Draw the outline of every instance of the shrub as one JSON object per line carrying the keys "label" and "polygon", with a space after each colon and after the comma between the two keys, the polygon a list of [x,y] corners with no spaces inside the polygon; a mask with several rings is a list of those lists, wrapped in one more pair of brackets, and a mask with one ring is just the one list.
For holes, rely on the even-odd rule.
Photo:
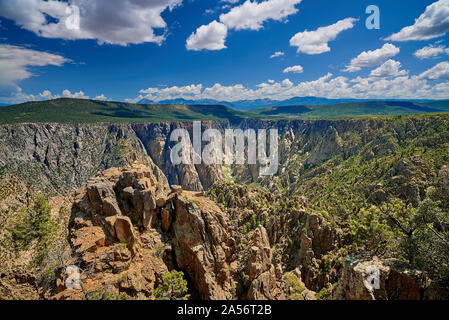
{"label": "shrub", "polygon": [[358,216],[351,219],[351,229],[355,243],[371,254],[383,256],[387,255],[408,261],[415,268],[427,271],[434,280],[441,280],[449,285],[449,213],[442,202],[426,198],[416,209],[406,205],[398,199],[385,204],[379,208],[373,207],[367,210],[361,209]]}
{"label": "shrub", "polygon": [[318,292],[317,291],[316,296],[317,300],[331,300],[332,298],[332,294],[334,289],[337,284],[338,283],[333,283],[335,284],[328,284],[324,287]]}
{"label": "shrub", "polygon": [[410,263],[417,268],[428,271],[433,278],[439,280],[443,280],[449,283],[449,212],[445,211],[441,209],[438,203],[426,198],[419,206],[415,215],[413,216],[412,221],[414,228],[413,232],[410,236],[406,238],[401,247]]}
{"label": "shrub", "polygon": [[284,275],[284,280],[288,290],[290,300],[304,300],[302,293],[306,288],[299,277],[298,276],[292,272],[289,272]]}
{"label": "shrub", "polygon": [[187,281],[183,277],[183,272],[174,270],[173,271],[165,273],[162,278],[162,284],[157,287],[154,291],[153,294],[156,300],[186,300],[191,296],[187,294],[188,289],[187,286]]}
{"label": "shrub", "polygon": [[45,197],[39,196],[35,200],[32,206],[22,210],[16,220],[6,229],[10,232],[11,238],[16,250],[28,249],[31,243],[35,240],[37,240],[37,245],[38,255],[37,259],[40,264],[50,243],[57,230],[57,225],[51,217],[51,207]]}
{"label": "shrub", "polygon": [[120,249],[124,249],[127,248],[127,244],[123,242],[119,242],[121,243],[117,243],[115,246]]}
{"label": "shrub", "polygon": [[394,233],[389,225],[387,220],[376,206],[369,209],[361,209],[358,216],[351,218],[351,230],[355,243],[367,251],[371,252],[375,255],[383,255],[387,253],[391,247],[394,237]]}

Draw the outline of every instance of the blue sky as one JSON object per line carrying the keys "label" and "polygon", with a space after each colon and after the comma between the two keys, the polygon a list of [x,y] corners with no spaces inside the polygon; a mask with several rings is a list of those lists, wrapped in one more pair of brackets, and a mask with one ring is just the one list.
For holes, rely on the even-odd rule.
{"label": "blue sky", "polygon": [[[263,1],[225,0],[90,0],[54,1],[32,0],[0,0],[0,104],[55,98],[60,96],[103,99],[134,102],[144,98],[155,100],[182,97],[189,99],[207,98],[231,101],[246,99],[268,98],[280,100],[297,96],[315,96],[333,98],[424,98],[449,99],[449,0],[412,0],[404,1],[368,0],[267,0]],[[365,22],[369,15],[364,12],[368,5],[376,5],[380,10],[380,29],[366,29]],[[79,8],[79,22],[68,26],[67,19],[75,16],[75,8]]]}

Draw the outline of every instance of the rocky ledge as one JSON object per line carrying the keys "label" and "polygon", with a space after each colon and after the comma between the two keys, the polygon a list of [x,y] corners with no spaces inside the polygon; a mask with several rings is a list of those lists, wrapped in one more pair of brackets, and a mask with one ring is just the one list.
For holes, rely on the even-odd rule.
{"label": "rocky ledge", "polygon": [[76,197],[69,226],[70,232],[69,238],[73,254],[72,263],[79,266],[83,286],[77,290],[64,288],[65,278],[58,279],[60,293],[54,295],[54,299],[84,299],[89,293],[107,290],[114,293],[125,292],[128,296],[139,299],[151,298],[153,291],[161,282],[162,274],[173,269],[182,270],[191,284],[191,296],[202,299],[231,299],[233,285],[233,266],[232,262],[235,246],[227,215],[201,193],[185,191],[179,186],[170,187],[161,179],[157,179],[150,168],[144,166],[137,165],[120,169],[114,168],[102,172],[77,191]]}

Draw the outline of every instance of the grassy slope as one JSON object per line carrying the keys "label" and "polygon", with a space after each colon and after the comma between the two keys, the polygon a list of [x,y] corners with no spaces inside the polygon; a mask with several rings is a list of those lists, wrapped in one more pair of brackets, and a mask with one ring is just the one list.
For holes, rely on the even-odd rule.
{"label": "grassy slope", "polygon": [[269,108],[257,109],[252,111],[261,117],[290,118],[300,117],[301,118],[330,118],[349,117],[369,115],[400,115],[443,112],[449,112],[449,101],[443,101],[428,103],[427,104],[411,102],[385,101],[372,101],[368,102],[347,103],[325,106],[293,106]]}
{"label": "grassy slope", "polygon": [[333,118],[384,115],[400,115],[445,112],[449,112],[449,101],[441,101],[424,104],[411,102],[385,102],[381,101],[354,103],[347,103],[328,106],[293,106],[257,109],[249,112],[238,111],[221,105],[145,105],[116,102],[110,102],[76,99],[58,99],[50,101],[30,102],[17,105],[0,107],[0,124],[33,122],[150,122],[192,120],[229,120],[233,123],[239,123],[242,119],[253,118],[273,119],[314,118]]}
{"label": "grassy slope", "polygon": [[246,113],[238,111],[222,106],[197,106],[175,105],[144,105],[114,102],[108,102],[77,99],[57,99],[55,100],[40,102],[30,102],[8,107],[0,107],[0,124],[12,123],[35,122],[139,122],[166,121],[195,120],[214,120],[227,119],[234,123],[247,117]]}

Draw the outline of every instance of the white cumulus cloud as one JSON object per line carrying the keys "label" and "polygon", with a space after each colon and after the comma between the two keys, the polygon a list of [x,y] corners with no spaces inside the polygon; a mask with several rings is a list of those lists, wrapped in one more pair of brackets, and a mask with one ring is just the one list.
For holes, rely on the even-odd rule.
{"label": "white cumulus cloud", "polygon": [[394,77],[406,75],[409,73],[405,70],[400,70],[401,66],[401,63],[397,61],[390,59],[383,64],[379,67],[378,68],[371,71],[370,76],[375,77]]}
{"label": "white cumulus cloud", "polygon": [[[79,98],[87,99],[90,97],[85,95],[83,91],[73,93],[69,90],[65,90],[60,94],[54,94],[49,90],[44,90],[40,93],[36,94],[25,93],[19,85],[20,81],[24,80],[33,76],[33,72],[29,68],[36,67],[55,66],[59,67],[72,61],[60,55],[32,49],[24,47],[4,44],[0,44],[0,103],[19,103],[27,101],[37,101],[54,99],[62,97]],[[99,100],[108,100],[103,94],[95,98]]]}
{"label": "white cumulus cloud", "polygon": [[[35,0],[1,0],[0,5],[0,16],[14,21],[18,25],[42,37],[49,38],[58,38],[71,40],[84,39],[95,39],[100,43],[105,43],[122,45],[152,42],[160,44],[165,38],[166,23],[160,14],[167,10],[171,10],[182,3],[182,0],[153,0],[149,1],[137,0],[71,0],[71,2]],[[73,19],[75,11],[74,7],[79,9],[79,25],[66,23],[77,19]]]}
{"label": "white cumulus cloud", "polygon": [[283,73],[303,73],[303,67],[299,65],[294,66],[288,67],[283,70]]}
{"label": "white cumulus cloud", "polygon": [[419,77],[420,79],[435,80],[445,79],[449,79],[449,62],[441,62],[436,65],[428,70],[422,73]]}
{"label": "white cumulus cloud", "polygon": [[210,24],[201,26],[193,33],[189,37],[186,42],[186,48],[189,50],[199,51],[204,49],[209,50],[220,50],[226,48],[225,43],[226,38],[228,30],[225,25],[214,20]]}
{"label": "white cumulus cloud", "polygon": [[105,101],[110,100],[103,94],[97,96],[93,99],[96,100]]}
{"label": "white cumulus cloud", "polygon": [[297,51],[299,53],[301,52],[306,54],[313,55],[331,51],[328,43],[336,38],[342,31],[353,28],[356,21],[359,21],[354,18],[347,18],[336,23],[325,27],[321,27],[313,31],[309,31],[299,32],[293,36],[290,40],[290,45],[298,48]]}
{"label": "white cumulus cloud", "polygon": [[330,98],[379,99],[449,99],[449,81],[437,83],[429,80],[430,74],[426,76],[417,76],[401,75],[392,78],[386,77],[358,77],[351,79],[341,76],[334,77],[331,72],[315,80],[294,83],[288,79],[279,82],[271,81],[257,85],[254,89],[241,84],[225,85],[217,83],[207,88],[200,84],[182,87],[152,88],[141,90],[139,96],[127,101],[136,102],[145,98],[154,101],[158,101],[167,99],[182,98],[195,100],[206,99],[213,99],[219,101],[227,101],[232,102],[240,100],[268,99],[281,100],[298,97],[312,96]]}
{"label": "white cumulus cloud", "polygon": [[177,87],[179,86],[175,86],[163,88],[151,88],[140,90],[140,93],[146,95],[145,98],[152,100],[162,100],[176,98],[181,96],[182,97],[188,99],[198,96],[203,88],[202,84],[196,85],[192,84],[192,85]]}
{"label": "white cumulus cloud", "polygon": [[71,61],[65,57],[55,54],[31,49],[23,47],[4,44],[0,44],[0,102],[15,103],[32,100],[36,100],[49,99],[53,98],[50,91],[46,90],[36,96],[24,93],[19,86],[19,82],[33,76],[30,67],[60,66]]}
{"label": "white cumulus cloud", "polygon": [[[16,87],[16,91],[9,91],[7,96],[2,93],[0,89],[0,103],[9,103],[13,104],[16,103],[20,103],[28,101],[39,101],[55,99],[60,98],[70,98],[85,99],[89,99],[91,98],[81,90],[77,92],[72,92],[67,89],[63,90],[60,94],[54,94],[49,90],[44,90],[40,93],[36,94],[30,94],[23,92],[20,87]],[[105,101],[110,100],[103,94],[101,94],[92,99],[97,100],[101,100]]]}
{"label": "white cumulus cloud", "polygon": [[355,58],[354,57],[344,71],[349,72],[355,72],[360,70],[366,67],[373,67],[382,64],[385,60],[390,58],[396,55],[400,52],[400,49],[392,44],[387,43],[382,46],[384,47],[371,51],[365,51],[360,54]]}
{"label": "white cumulus cloud", "polygon": [[424,13],[420,15],[413,25],[405,27],[397,33],[393,34],[385,39],[391,41],[429,40],[443,36],[449,31],[449,0],[439,0],[426,7],[426,9]]}
{"label": "white cumulus cloud", "polygon": [[280,21],[290,15],[297,13],[299,11],[295,6],[303,1],[301,0],[268,0],[260,2],[248,0],[241,5],[234,7],[227,13],[220,15],[220,21],[225,24],[228,28],[238,30],[248,29],[251,30],[258,30],[262,28],[264,22],[271,19],[273,20]]}
{"label": "white cumulus cloud", "polygon": [[447,48],[443,45],[436,46],[432,45],[430,45],[422,48],[416,51],[414,54],[417,58],[422,59],[427,59],[432,57],[436,57],[444,53],[449,54],[449,48]]}
{"label": "white cumulus cloud", "polygon": [[71,93],[71,91],[67,89],[66,89],[62,92],[62,96],[66,98],[70,98],[85,99],[89,99],[89,96],[85,95],[83,91],[82,91]]}
{"label": "white cumulus cloud", "polygon": [[[187,39],[186,46],[187,50],[220,50],[226,48],[225,43],[228,30],[234,29],[235,30],[258,30],[262,28],[265,21],[272,20],[281,21],[290,15],[294,14],[299,11],[295,6],[303,0],[267,0],[260,2],[246,0],[243,4],[233,7],[226,13],[220,15],[218,22],[214,21],[210,24],[201,26]],[[239,1],[225,1],[233,4]]]}

